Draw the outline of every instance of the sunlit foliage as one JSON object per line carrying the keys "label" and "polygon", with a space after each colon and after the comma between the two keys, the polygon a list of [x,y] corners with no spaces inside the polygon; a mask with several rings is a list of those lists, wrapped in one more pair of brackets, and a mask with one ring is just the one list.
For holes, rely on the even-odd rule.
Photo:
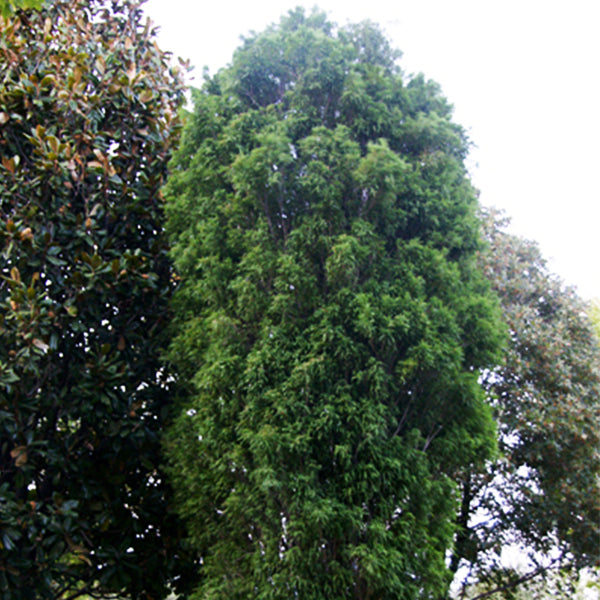
{"label": "sunlit foliage", "polygon": [[230,64],[194,94],[194,106],[168,186],[168,229],[181,282],[175,306],[179,334],[170,351],[190,389],[166,444],[181,511],[190,524],[190,540],[202,557],[197,598],[387,598],[412,600],[446,594],[450,576],[444,560],[454,536],[456,489],[451,476],[464,465],[482,464],[495,450],[495,429],[478,378],[481,369],[495,365],[500,334],[496,306],[473,260],[480,243],[476,197],[462,164],[468,148],[463,131],[450,120],[451,110],[436,85],[421,77],[405,78],[395,62],[398,57],[376,26],[365,24],[337,29],[321,14],[296,11],[268,30],[245,40]]}

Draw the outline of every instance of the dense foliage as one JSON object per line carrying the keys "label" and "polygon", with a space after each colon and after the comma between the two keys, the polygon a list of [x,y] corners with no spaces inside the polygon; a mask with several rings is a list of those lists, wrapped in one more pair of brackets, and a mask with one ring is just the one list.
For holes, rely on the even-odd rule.
{"label": "dense foliage", "polygon": [[182,97],[182,81],[157,46],[136,2],[64,0],[37,12],[19,12],[0,21],[0,598],[73,598],[82,593],[123,592],[135,597],[163,598],[168,577],[183,563],[172,550],[179,526],[167,511],[167,489],[159,469],[160,447],[158,436],[168,411],[170,377],[159,357],[164,346],[171,276],[162,230],[161,190],[177,125],[176,112]]}
{"label": "dense foliage", "polygon": [[27,9],[40,9],[43,4],[43,0],[0,0],[0,16],[7,18],[16,11],[20,9],[26,10]]}
{"label": "dense foliage", "polygon": [[[571,570],[571,582],[576,582],[579,569],[599,564],[600,558],[600,433],[598,427],[600,412],[600,350],[593,322],[588,316],[590,309],[575,293],[550,274],[537,246],[533,243],[504,232],[505,222],[491,211],[483,221],[489,248],[481,254],[481,264],[501,300],[504,317],[509,327],[510,337],[505,362],[485,374],[484,385],[494,406],[499,427],[500,460],[490,464],[482,475],[473,470],[464,473],[462,484],[461,531],[453,565],[470,565],[468,582],[479,581],[479,590],[502,589],[511,597],[515,587],[538,577],[561,583],[565,598],[571,595],[567,578],[555,578],[552,570]],[[510,570],[501,558],[502,550],[508,545],[518,548],[521,558],[519,568]]]}
{"label": "dense foliage", "polygon": [[202,557],[197,598],[387,598],[411,600],[444,596],[451,577],[444,560],[455,534],[456,490],[452,477],[467,465],[480,465],[495,452],[495,432],[490,410],[478,381],[481,370],[496,363],[500,332],[495,305],[474,264],[480,238],[475,194],[465,174],[466,137],[450,120],[451,109],[434,84],[419,76],[406,79],[396,65],[397,57],[377,28],[368,24],[336,29],[321,14],[296,11],[262,34],[247,38],[230,64],[194,94],[194,107],[168,185],[168,228],[181,281],[175,307],[179,334],[170,351],[190,389],[166,443],[181,514],[190,522],[190,541]]}

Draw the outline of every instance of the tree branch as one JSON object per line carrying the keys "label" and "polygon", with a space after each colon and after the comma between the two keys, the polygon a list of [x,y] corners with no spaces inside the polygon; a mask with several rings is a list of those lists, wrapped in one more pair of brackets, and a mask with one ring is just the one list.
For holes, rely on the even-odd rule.
{"label": "tree branch", "polygon": [[523,576],[504,585],[500,586],[471,598],[471,600],[481,600],[492,596],[518,586],[533,579],[538,576],[551,569],[560,567],[560,565],[556,566],[556,563],[560,561],[560,557],[556,557],[548,566],[542,566],[527,574],[523,575]]}

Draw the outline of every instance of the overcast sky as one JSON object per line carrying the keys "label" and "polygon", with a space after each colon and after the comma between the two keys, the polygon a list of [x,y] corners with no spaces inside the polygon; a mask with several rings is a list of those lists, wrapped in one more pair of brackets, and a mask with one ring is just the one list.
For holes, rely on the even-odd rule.
{"label": "overcast sky", "polygon": [[[600,0],[364,0],[358,1],[324,0],[316,4],[339,24],[369,19],[381,25],[397,48],[403,52],[401,66],[406,73],[422,72],[442,85],[443,92],[455,106],[455,121],[466,127],[475,146],[469,164],[474,184],[481,190],[481,204],[503,208],[513,221],[512,231],[538,242],[554,271],[569,285],[575,285],[584,298],[600,298],[600,78]],[[192,0],[148,0],[145,11],[160,28],[159,41],[162,48],[192,61],[199,86],[204,65],[213,73],[228,64],[241,36],[252,30],[260,31],[298,4],[311,9],[316,3],[293,0],[226,0],[207,2]]]}

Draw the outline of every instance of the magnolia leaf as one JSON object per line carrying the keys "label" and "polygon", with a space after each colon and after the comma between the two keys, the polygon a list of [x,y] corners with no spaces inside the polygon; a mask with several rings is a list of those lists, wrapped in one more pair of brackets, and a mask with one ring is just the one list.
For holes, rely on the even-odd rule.
{"label": "magnolia leaf", "polygon": [[11,174],[15,172],[15,162],[14,158],[12,158],[2,157],[2,164],[6,170],[10,172]]}
{"label": "magnolia leaf", "polygon": [[11,458],[13,458],[15,462],[15,466],[19,468],[23,466],[27,463],[28,457],[28,452],[26,446],[17,446],[10,452]]}
{"label": "magnolia leaf", "polygon": [[34,236],[33,235],[32,230],[29,226],[21,231],[19,235],[22,240],[32,240]]}
{"label": "magnolia leaf", "polygon": [[49,348],[48,344],[37,338],[33,338],[32,344],[43,352],[47,352]]}
{"label": "magnolia leaf", "polygon": [[132,84],[135,79],[137,72],[136,66],[135,62],[130,64],[126,72],[129,82],[130,86]]}

